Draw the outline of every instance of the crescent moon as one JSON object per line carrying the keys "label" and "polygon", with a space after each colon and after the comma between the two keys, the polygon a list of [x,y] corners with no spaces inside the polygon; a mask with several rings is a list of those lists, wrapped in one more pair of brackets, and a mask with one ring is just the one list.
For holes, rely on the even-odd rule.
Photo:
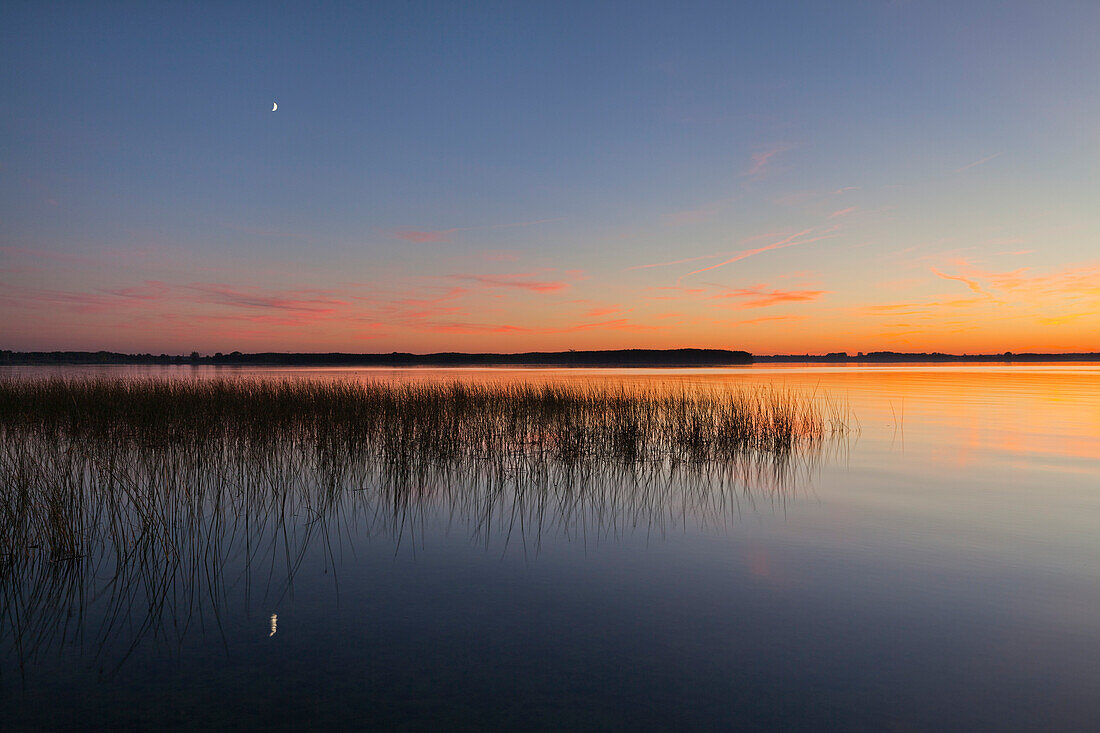
{"label": "crescent moon", "polygon": [[273,107],[271,111],[276,111],[278,107],[277,104],[278,103],[273,102]]}

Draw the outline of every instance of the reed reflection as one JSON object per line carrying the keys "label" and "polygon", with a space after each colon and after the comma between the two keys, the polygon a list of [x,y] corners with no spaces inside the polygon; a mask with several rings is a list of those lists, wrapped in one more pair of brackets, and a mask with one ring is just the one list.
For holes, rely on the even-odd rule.
{"label": "reed reflection", "polygon": [[636,530],[659,534],[687,526],[725,525],[762,502],[781,504],[797,493],[822,461],[844,446],[845,411],[822,400],[777,390],[664,392],[520,385],[499,386],[236,382],[46,381],[0,382],[0,537],[6,550],[0,560],[0,629],[6,674],[27,672],[45,654],[73,649],[110,674],[145,643],[177,651],[187,638],[213,636],[226,645],[227,614],[270,613],[270,637],[277,633],[277,608],[307,560],[330,567],[334,585],[358,543],[383,538],[397,551],[436,527],[459,528],[484,548],[537,555],[545,538],[613,540]]}

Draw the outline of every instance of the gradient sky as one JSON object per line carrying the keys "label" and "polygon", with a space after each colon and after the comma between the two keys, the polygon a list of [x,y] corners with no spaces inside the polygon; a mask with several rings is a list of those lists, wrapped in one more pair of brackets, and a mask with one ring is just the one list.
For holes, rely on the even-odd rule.
{"label": "gradient sky", "polygon": [[894,350],[967,352],[1100,350],[1100,2],[370,3],[338,6],[213,3],[5,3],[0,12],[0,348],[139,351],[459,351],[690,346],[745,349],[758,353]]}

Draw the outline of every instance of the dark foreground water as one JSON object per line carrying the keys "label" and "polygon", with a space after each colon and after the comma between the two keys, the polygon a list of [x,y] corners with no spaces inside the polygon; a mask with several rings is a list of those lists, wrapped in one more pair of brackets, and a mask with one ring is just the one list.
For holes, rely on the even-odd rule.
{"label": "dark foreground water", "polygon": [[[1099,365],[921,367],[819,368],[609,372],[455,371],[370,372],[373,378],[657,381],[662,384],[781,384],[843,398],[860,424],[858,432],[786,467],[719,474],[610,472],[576,476],[550,472],[531,489],[514,477],[430,477],[399,497],[376,491],[377,477],[357,476],[330,502],[305,483],[278,506],[226,505],[194,517],[183,555],[161,557],[162,538],[149,538],[122,561],[36,562],[6,581],[0,612],[0,728],[234,728],[591,729],[1096,730],[1100,725],[1100,373]],[[324,370],[270,373],[289,378],[358,375]],[[290,465],[271,481],[310,475]]]}

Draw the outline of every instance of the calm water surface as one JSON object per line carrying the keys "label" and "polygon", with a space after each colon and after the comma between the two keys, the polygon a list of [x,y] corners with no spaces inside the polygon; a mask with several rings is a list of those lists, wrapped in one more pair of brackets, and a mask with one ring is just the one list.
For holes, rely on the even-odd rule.
{"label": "calm water surface", "polygon": [[765,480],[711,503],[635,502],[631,490],[603,493],[603,502],[567,517],[552,511],[521,526],[473,510],[452,498],[428,496],[417,512],[400,518],[353,496],[311,534],[317,516],[302,510],[286,541],[254,554],[231,548],[196,565],[193,588],[174,588],[151,615],[145,590],[132,589],[132,603],[106,609],[110,578],[99,578],[78,602],[39,598],[38,607],[65,611],[36,630],[45,639],[33,654],[7,623],[0,630],[0,707],[5,727],[212,727],[275,729],[339,725],[369,728],[538,728],[1098,730],[1100,722],[1100,364],[1051,365],[783,366],[690,370],[408,370],[164,368],[8,369],[1,376],[100,374],[421,380],[647,382],[664,387],[779,385],[846,403],[859,429],[777,484]]}

